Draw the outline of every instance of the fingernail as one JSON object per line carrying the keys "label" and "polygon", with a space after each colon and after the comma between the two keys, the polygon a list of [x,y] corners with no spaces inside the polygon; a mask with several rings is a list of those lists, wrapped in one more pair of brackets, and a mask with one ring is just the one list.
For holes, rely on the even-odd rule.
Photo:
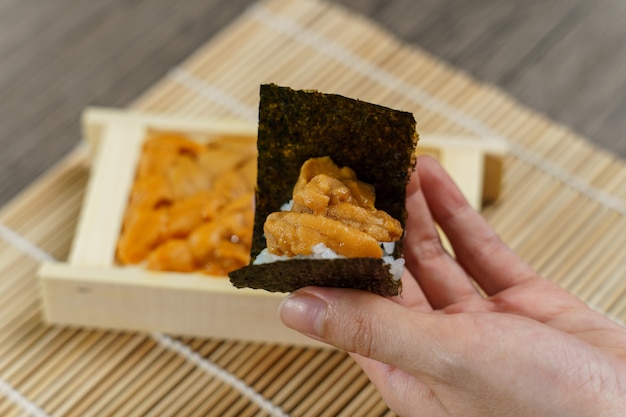
{"label": "fingernail", "polygon": [[327,305],[325,301],[309,293],[294,292],[285,298],[279,307],[279,315],[284,324],[288,327],[307,335],[315,338],[319,338],[323,321],[325,317]]}

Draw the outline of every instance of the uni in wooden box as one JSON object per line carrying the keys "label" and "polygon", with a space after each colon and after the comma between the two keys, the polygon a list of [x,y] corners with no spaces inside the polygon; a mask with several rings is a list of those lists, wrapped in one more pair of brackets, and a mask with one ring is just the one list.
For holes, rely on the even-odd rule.
{"label": "uni in wooden box", "polygon": [[[156,331],[179,335],[220,338],[262,342],[314,345],[319,344],[283,326],[277,316],[277,307],[285,295],[250,289],[236,289],[230,283],[225,272],[218,269],[186,268],[184,253],[174,251],[173,255],[153,256],[134,265],[126,265],[120,254],[120,237],[128,222],[128,211],[139,171],[146,168],[141,166],[141,156],[149,138],[161,135],[181,136],[210,151],[215,144],[225,145],[230,151],[225,157],[209,155],[213,178],[221,177],[238,161],[254,157],[257,128],[256,124],[222,120],[202,120],[171,116],[143,114],[130,111],[92,108],[85,111],[82,119],[84,135],[92,154],[92,167],[84,201],[68,262],[43,264],[39,272],[46,320],[52,323],[65,325],[150,332]],[[418,151],[436,156],[451,173],[473,205],[478,208],[484,200],[493,199],[498,193],[501,170],[492,170],[493,155],[501,155],[504,149],[493,142],[422,134]],[[178,272],[148,270],[146,265],[159,268],[168,260],[180,264]],[[188,245],[178,236],[175,244]],[[200,233],[198,241],[208,240]],[[175,229],[186,228],[178,224]],[[162,202],[152,202],[158,207]]]}
{"label": "uni in wooden box", "polygon": [[[188,118],[141,114],[128,111],[101,109],[87,109],[83,115],[83,131],[92,155],[92,166],[81,213],[68,262],[43,264],[39,272],[46,320],[56,324],[125,330],[166,332],[171,334],[294,344],[314,344],[314,342],[284,327],[275,313],[283,295],[251,290],[238,290],[232,287],[225,273],[218,271],[203,272],[199,270],[160,271],[148,270],[145,265],[155,260],[140,260],[134,264],[125,265],[121,258],[135,255],[120,255],[121,233],[128,223],[130,200],[152,198],[136,194],[139,162],[150,138],[162,136],[185,138],[206,150],[213,180],[222,178],[234,164],[256,162],[256,125],[224,120],[193,120]],[[186,225],[172,221],[169,225],[177,242],[182,242],[179,232]],[[177,169],[170,170],[173,182],[185,167],[185,157],[179,159]],[[229,152],[214,156],[216,143],[229,148]],[[181,255],[175,252],[168,260],[180,263]],[[142,239],[154,232],[153,228],[144,228]],[[155,201],[157,206],[167,202]],[[203,181],[200,176],[193,181]],[[248,210],[253,210],[251,200]],[[222,224],[218,217],[215,224]]]}

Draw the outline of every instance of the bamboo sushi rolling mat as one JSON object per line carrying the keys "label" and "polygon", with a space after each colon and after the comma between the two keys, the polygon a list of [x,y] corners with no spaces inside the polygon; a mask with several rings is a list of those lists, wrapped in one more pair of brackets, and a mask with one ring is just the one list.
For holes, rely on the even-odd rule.
{"label": "bamboo sushi rolling mat", "polygon": [[[523,107],[497,89],[477,82],[419,49],[404,45],[374,24],[339,7],[318,1],[269,0],[260,2],[136,101],[134,108],[151,112],[256,120],[259,84],[266,82],[332,92],[413,112],[420,132],[452,133],[503,141],[509,145],[500,201],[484,210],[484,215],[507,243],[543,274],[617,320],[626,321],[626,201],[626,168],[621,161],[597,149],[568,130]],[[0,211],[0,415],[117,416],[135,415],[222,416],[290,415],[295,416],[392,416],[368,379],[344,352],[226,341],[67,328],[44,324],[35,272],[41,261],[67,258],[89,170],[86,155],[79,149]]]}

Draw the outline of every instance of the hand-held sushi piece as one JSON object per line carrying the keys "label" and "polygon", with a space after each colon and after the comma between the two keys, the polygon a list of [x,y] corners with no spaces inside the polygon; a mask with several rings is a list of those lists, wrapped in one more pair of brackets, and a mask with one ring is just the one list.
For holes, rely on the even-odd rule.
{"label": "hand-held sushi piece", "polygon": [[324,94],[314,91],[298,91],[272,84],[261,86],[259,117],[256,207],[250,265],[228,274],[235,287],[262,288],[271,291],[289,292],[306,285],[344,287],[368,290],[383,295],[397,295],[400,291],[399,275],[402,271],[402,237],[406,215],[405,204],[406,188],[415,160],[415,147],[418,139],[412,114],[332,94]]}
{"label": "hand-held sushi piece", "polygon": [[369,257],[380,258],[384,254],[379,242],[394,242],[400,239],[403,231],[400,222],[374,206],[375,197],[373,187],[358,180],[353,170],[346,167],[339,169],[329,157],[308,159],[303,165],[293,193],[293,198],[290,211],[272,212],[265,221],[264,228],[268,254],[276,256],[309,256],[313,254],[313,247],[320,244],[331,250],[339,257]]}

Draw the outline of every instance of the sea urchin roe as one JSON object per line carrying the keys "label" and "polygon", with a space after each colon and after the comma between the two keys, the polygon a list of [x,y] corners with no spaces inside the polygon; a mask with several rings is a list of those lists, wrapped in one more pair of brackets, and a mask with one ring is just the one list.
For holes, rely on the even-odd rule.
{"label": "sea urchin roe", "polygon": [[264,228],[268,252],[273,255],[282,256],[311,255],[313,246],[322,243],[341,256],[350,257],[371,257],[380,258],[383,253],[380,247],[380,242],[392,242],[400,240],[403,230],[400,222],[384,212],[375,208],[375,194],[372,186],[358,180],[353,170],[347,167],[339,168],[329,157],[311,158],[302,165],[300,175],[293,192],[293,205],[290,212],[275,212],[267,217]]}
{"label": "sea urchin roe", "polygon": [[216,139],[205,146],[181,134],[171,133],[155,134],[146,140],[138,166],[116,252],[117,260],[122,264],[136,264],[145,263],[148,269],[184,272],[201,271],[216,275],[223,275],[248,263],[252,236],[253,200],[254,183],[256,176],[256,147],[253,139],[233,138]]}
{"label": "sea urchin roe", "polygon": [[313,246],[323,243],[339,255],[347,257],[373,257],[378,258],[382,256],[382,250],[378,242],[368,234],[352,228],[338,221],[326,217],[308,213],[284,212],[276,212],[269,215],[265,223],[265,229],[268,249],[271,254],[278,255],[285,255],[291,257],[298,255],[311,255],[313,251]]}

